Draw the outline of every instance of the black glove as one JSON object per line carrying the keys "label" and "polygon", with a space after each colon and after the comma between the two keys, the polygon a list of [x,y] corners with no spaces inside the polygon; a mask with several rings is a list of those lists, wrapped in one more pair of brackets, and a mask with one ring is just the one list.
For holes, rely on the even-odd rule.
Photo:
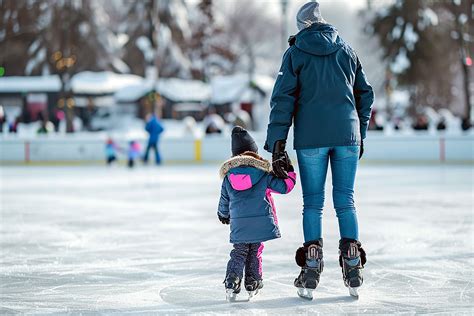
{"label": "black glove", "polygon": [[361,140],[360,150],[359,157],[359,161],[363,155],[364,151],[364,145],[363,140]]}
{"label": "black glove", "polygon": [[287,153],[285,149],[286,142],[284,140],[280,140],[275,142],[274,148],[272,156],[272,166],[273,172],[277,178],[288,179],[288,171],[290,171],[290,167],[292,168],[290,160]]}
{"label": "black glove", "polygon": [[230,218],[226,217],[228,218],[221,216],[218,212],[217,216],[218,214],[218,219],[220,220],[222,224],[229,225],[230,223]]}

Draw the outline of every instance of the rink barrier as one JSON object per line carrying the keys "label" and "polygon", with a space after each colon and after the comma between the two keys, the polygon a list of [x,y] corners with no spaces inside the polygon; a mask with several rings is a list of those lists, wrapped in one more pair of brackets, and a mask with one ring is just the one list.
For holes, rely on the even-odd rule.
{"label": "rink barrier", "polygon": [[[426,134],[414,135],[394,135],[387,136],[380,133],[369,133],[367,138],[364,142],[365,148],[363,162],[399,162],[474,163],[474,134],[460,135],[430,135]],[[49,135],[45,137],[27,138],[20,138],[1,135],[0,140],[0,163],[16,163],[91,162],[104,162],[105,141],[106,135]],[[230,135],[213,135],[199,139],[192,137],[163,137],[159,146],[164,161],[182,163],[221,162],[231,157]],[[263,150],[263,145],[265,137],[265,133],[252,133],[259,147],[259,154],[270,160],[272,156]],[[126,151],[119,153],[119,160],[126,161],[127,137],[114,137],[118,145]],[[137,139],[144,150],[146,143],[146,139]],[[294,160],[296,156],[295,151],[289,150],[290,155]],[[287,143],[292,144],[291,136]]]}
{"label": "rink barrier", "polygon": [[446,150],[445,139],[444,137],[440,137],[439,142],[439,155],[440,162],[445,162],[446,160]]}
{"label": "rink barrier", "polygon": [[25,156],[25,161],[26,163],[30,162],[30,143],[29,141],[25,141],[25,150],[24,148]]}

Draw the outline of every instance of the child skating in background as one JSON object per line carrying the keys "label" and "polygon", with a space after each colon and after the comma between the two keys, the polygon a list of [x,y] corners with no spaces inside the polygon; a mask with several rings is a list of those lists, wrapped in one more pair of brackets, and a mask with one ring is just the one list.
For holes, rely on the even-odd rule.
{"label": "child skating in background", "polygon": [[133,168],[135,163],[135,161],[139,156],[140,158],[140,144],[134,140],[133,140],[129,142],[128,153],[127,151],[128,159],[128,166],[129,168]]}
{"label": "child skating in background", "polygon": [[117,160],[117,151],[121,149],[117,145],[112,138],[108,138],[106,142],[105,151],[106,161],[107,165],[111,165],[113,162]]}
{"label": "child skating in background", "polygon": [[230,241],[233,245],[233,250],[231,251],[224,282],[228,301],[233,301],[240,292],[244,268],[245,272],[244,284],[250,298],[254,295],[263,287],[262,278],[262,259],[263,241],[279,238],[280,234],[274,203],[271,194],[272,192],[284,194],[289,193],[295,185],[296,175],[292,167],[290,167],[288,179],[281,179],[276,177],[271,173],[270,162],[257,155],[258,148],[255,142],[245,129],[238,126],[232,130],[232,153],[233,157],[225,162],[220,169],[220,174],[223,179],[217,216],[223,224],[230,224]]}

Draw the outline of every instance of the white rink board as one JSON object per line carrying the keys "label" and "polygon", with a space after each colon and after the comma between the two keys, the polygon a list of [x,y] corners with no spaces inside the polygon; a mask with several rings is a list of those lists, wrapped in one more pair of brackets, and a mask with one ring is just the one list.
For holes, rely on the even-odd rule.
{"label": "white rink board", "polygon": [[301,219],[301,189],[299,181],[293,193],[286,196],[274,195],[283,238],[265,243],[263,257],[264,289],[251,303],[227,304],[224,299],[223,279],[230,249],[228,228],[216,219],[216,210],[220,187],[217,165],[140,167],[130,170],[120,165],[110,168],[99,166],[57,167],[1,166],[0,251],[0,314],[20,313],[129,314],[251,314],[255,315],[268,314],[290,315],[301,314],[395,314],[471,314],[473,310],[472,268],[474,263],[472,238],[473,226],[473,171],[471,166],[434,165],[430,166],[360,166],[357,179],[356,200],[359,215],[360,237],[369,259],[364,271],[365,281],[358,301],[352,300],[343,284],[337,260],[338,228],[331,201],[331,190],[327,190],[327,201],[324,213],[324,244],[325,268],[314,301],[310,302],[299,299],[292,284],[299,271],[294,261],[294,251],[302,242]]}

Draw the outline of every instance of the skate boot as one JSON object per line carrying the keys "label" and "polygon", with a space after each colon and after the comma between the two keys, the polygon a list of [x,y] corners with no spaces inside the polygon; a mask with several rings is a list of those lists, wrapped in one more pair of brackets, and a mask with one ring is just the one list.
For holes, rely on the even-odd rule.
{"label": "skate boot", "polygon": [[256,279],[250,277],[245,279],[245,287],[249,295],[249,299],[257,295],[260,289],[263,288],[263,280],[261,279],[256,280]]}
{"label": "skate boot", "polygon": [[313,296],[313,291],[319,283],[321,274],[324,266],[322,246],[323,244],[322,239],[317,240],[305,243],[303,247],[298,248],[296,252],[295,258],[297,265],[302,268],[299,276],[295,279],[294,284],[298,289],[297,293],[301,297],[307,299],[312,300]]}
{"label": "skate boot", "polygon": [[343,278],[345,286],[349,288],[350,295],[354,297],[358,298],[358,288],[362,285],[363,281],[362,270],[366,262],[366,255],[364,250],[361,246],[360,242],[352,239],[342,238],[339,244],[339,262],[342,269]]}
{"label": "skate boot", "polygon": [[230,302],[234,302],[236,299],[236,295],[240,293],[241,287],[241,279],[234,273],[230,273],[226,278],[224,282],[226,290],[226,300]]}

